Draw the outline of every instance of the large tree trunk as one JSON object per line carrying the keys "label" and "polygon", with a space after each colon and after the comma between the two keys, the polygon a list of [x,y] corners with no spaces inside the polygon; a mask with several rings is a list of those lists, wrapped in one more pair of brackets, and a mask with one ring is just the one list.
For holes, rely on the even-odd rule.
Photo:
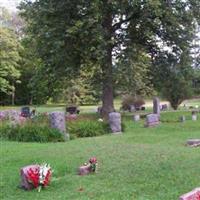
{"label": "large tree trunk", "polygon": [[112,75],[113,77],[112,70],[112,56],[111,54],[108,56],[109,60],[107,60],[107,64],[106,62],[104,66],[102,66],[103,72],[103,86],[102,103],[102,116],[105,118],[107,118],[109,113],[114,111],[113,96],[113,84]]}
{"label": "large tree trunk", "polygon": [[113,82],[112,63],[112,46],[111,42],[112,38],[112,15],[109,8],[109,1],[105,0],[104,1],[104,12],[103,21],[102,25],[104,34],[105,47],[106,55],[104,56],[104,60],[102,60],[102,65],[103,79],[102,81],[103,85],[102,104],[102,116],[105,118],[107,118],[109,113],[114,111],[113,96]]}

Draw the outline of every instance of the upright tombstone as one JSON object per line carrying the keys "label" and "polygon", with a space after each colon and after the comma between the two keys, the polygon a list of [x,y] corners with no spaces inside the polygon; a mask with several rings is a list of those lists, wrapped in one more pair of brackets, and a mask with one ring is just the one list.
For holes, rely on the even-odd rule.
{"label": "upright tombstone", "polygon": [[117,112],[112,112],[110,113],[109,114],[109,123],[112,133],[117,134],[117,133],[121,133],[122,129],[121,131],[121,114]]}
{"label": "upright tombstone", "polygon": [[192,191],[181,196],[180,196],[179,200],[200,200],[200,188],[197,188],[193,190]]}
{"label": "upright tombstone", "polygon": [[49,114],[50,120],[50,124],[52,128],[55,128],[59,130],[63,135],[65,139],[69,139],[69,134],[66,133],[65,117],[65,113],[64,112],[54,111],[56,112],[52,112]]}
{"label": "upright tombstone", "polygon": [[197,111],[192,111],[192,120],[195,121],[197,120]]}
{"label": "upright tombstone", "polygon": [[145,127],[153,127],[159,125],[160,123],[158,114],[150,114],[146,116],[146,120]]}
{"label": "upright tombstone", "polygon": [[24,107],[22,107],[21,110],[21,116],[23,117],[27,117],[25,118],[30,117],[31,113],[30,112],[30,107],[26,106]]}
{"label": "upright tombstone", "polygon": [[180,122],[185,122],[186,119],[185,116],[181,116],[180,118]]}
{"label": "upright tombstone", "polygon": [[140,115],[137,114],[133,116],[133,120],[135,121],[139,121],[140,119]]}
{"label": "upright tombstone", "polygon": [[136,110],[134,105],[130,105],[130,112],[135,112],[135,110]]}
{"label": "upright tombstone", "polygon": [[153,113],[158,115],[159,117],[160,115],[160,102],[159,98],[155,97],[153,100]]}

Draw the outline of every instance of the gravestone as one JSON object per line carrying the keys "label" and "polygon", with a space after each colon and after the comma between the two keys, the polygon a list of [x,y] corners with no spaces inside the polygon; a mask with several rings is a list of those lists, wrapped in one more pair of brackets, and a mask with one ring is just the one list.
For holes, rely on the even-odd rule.
{"label": "gravestone", "polygon": [[65,139],[69,139],[69,134],[66,133],[65,117],[65,113],[64,112],[54,111],[56,112],[52,112],[49,114],[50,122],[51,127],[54,128],[58,129],[63,135]]}
{"label": "gravestone", "polygon": [[85,165],[81,166],[80,166],[78,170],[78,175],[82,175],[80,176],[85,175],[92,173],[93,172],[92,168],[90,164]]}
{"label": "gravestone", "polygon": [[139,121],[140,119],[140,115],[134,115],[133,118],[134,121]]}
{"label": "gravestone", "polygon": [[155,97],[153,100],[153,113],[158,115],[159,117],[160,115],[160,102],[159,98]]}
{"label": "gravestone", "polygon": [[197,120],[197,115],[198,111],[194,110],[193,112],[192,110],[192,120],[195,121]]}
{"label": "gravestone", "polygon": [[192,115],[192,120],[195,121],[197,120],[197,115],[195,114]]}
{"label": "gravestone", "polygon": [[181,196],[180,196],[179,200],[200,200],[200,188],[197,188],[193,190],[192,191]]}
{"label": "gravestone", "polygon": [[135,112],[135,110],[136,110],[134,105],[130,105],[130,112]]}
{"label": "gravestone", "polygon": [[75,106],[71,106],[66,108],[66,112],[72,114],[79,114],[80,112],[80,110]]}
{"label": "gravestone", "polygon": [[32,184],[30,182],[29,184],[28,177],[28,173],[27,173],[29,169],[33,169],[31,170],[35,171],[39,169],[39,165],[31,165],[27,166],[26,166],[22,168],[21,168],[20,172],[21,178],[21,188],[28,190],[30,190],[34,188]]}
{"label": "gravestone", "polygon": [[160,110],[165,111],[163,110],[167,110],[168,107],[167,104],[163,104],[160,106]]}
{"label": "gravestone", "polygon": [[160,123],[158,114],[150,114],[146,116],[146,120],[145,127],[153,127],[159,125]]}
{"label": "gravestone", "polygon": [[24,107],[22,107],[21,110],[21,116],[23,117],[27,117],[25,118],[30,117],[31,113],[30,112],[30,107],[26,106]]}
{"label": "gravestone", "polygon": [[180,118],[180,122],[185,122],[186,119],[185,116],[181,116]]}
{"label": "gravestone", "polygon": [[117,133],[121,133],[121,114],[117,112],[112,112],[110,113],[109,114],[109,123],[112,133],[117,134]]}
{"label": "gravestone", "polygon": [[200,139],[191,139],[187,141],[187,145],[191,147],[199,147],[200,145]]}

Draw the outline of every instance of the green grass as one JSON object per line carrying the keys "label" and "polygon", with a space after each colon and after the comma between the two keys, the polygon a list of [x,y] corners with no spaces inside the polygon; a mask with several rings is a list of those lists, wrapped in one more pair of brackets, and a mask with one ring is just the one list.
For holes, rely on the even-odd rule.
{"label": "green grass", "polygon": [[[159,126],[154,128],[143,128],[144,122],[134,123],[128,116],[125,121],[126,127],[126,132],[121,135],[109,135],[92,138],[77,139],[64,143],[48,143],[44,144],[36,143],[22,143],[1,141],[0,174],[1,174],[0,189],[1,187],[0,199],[5,200],[34,200],[38,199],[47,200],[54,199],[59,200],[74,199],[86,200],[90,199],[111,200],[176,200],[182,194],[187,192],[200,185],[200,148],[189,148],[184,145],[187,139],[192,138],[200,138],[200,120],[194,122],[189,120],[184,123],[163,123]],[[53,179],[51,185],[40,193],[35,190],[27,192],[18,188],[20,182],[19,171],[22,166],[28,165],[34,163],[42,163],[45,162],[50,163],[54,170]],[[92,156],[96,156],[99,162],[99,169],[97,174],[81,177],[77,175],[77,168]],[[181,113],[175,112],[171,113],[167,112],[162,114],[162,119],[176,119]]]}

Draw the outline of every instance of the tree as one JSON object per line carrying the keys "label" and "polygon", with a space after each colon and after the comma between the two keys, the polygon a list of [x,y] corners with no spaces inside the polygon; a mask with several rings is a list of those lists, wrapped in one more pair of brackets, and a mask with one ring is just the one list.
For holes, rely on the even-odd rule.
{"label": "tree", "polygon": [[0,61],[1,59],[0,66],[0,92],[6,94],[12,94],[12,104],[14,104],[14,102],[15,84],[19,82],[20,73],[18,67],[19,67],[18,63],[20,59],[20,56],[18,51],[21,47],[15,35],[12,30],[0,27],[0,36],[1,34],[0,43],[1,47],[0,56]]}
{"label": "tree", "polygon": [[122,62],[118,62],[118,63],[115,70],[114,69],[115,79],[116,83],[115,84],[118,91],[123,94],[128,94],[132,96],[150,96],[155,93],[152,82],[152,75],[150,74],[151,58],[144,50],[136,48],[138,49],[133,49],[128,51],[127,53],[131,54],[126,60],[122,59]]}
{"label": "tree", "polygon": [[81,65],[90,62],[100,66],[101,70],[100,76],[102,85],[102,100],[103,106],[102,113],[106,115],[114,110],[113,99],[113,58],[120,59],[126,59],[130,54],[126,54],[126,50],[137,45],[142,45],[153,58],[161,48],[159,42],[160,40],[170,47],[180,51],[190,44],[191,38],[194,28],[194,18],[199,18],[199,9],[200,4],[199,0],[174,1],[152,0],[148,1],[134,0],[130,1],[120,0],[96,0],[92,1],[88,0],[78,0],[74,1],[66,0],[40,0],[33,2],[28,0],[21,4],[21,12],[28,25],[27,31],[37,40],[37,48],[38,52],[48,69],[48,73],[52,73],[57,80],[60,76],[76,75],[77,71]]}
{"label": "tree", "polygon": [[172,107],[176,110],[181,103],[186,99],[190,98],[192,96],[193,92],[192,83],[194,70],[193,72],[192,65],[192,60],[190,55],[189,52],[182,52],[180,57],[177,57],[177,55],[167,52],[169,53],[162,53],[155,59],[153,72],[157,74],[154,77],[154,84],[159,92],[161,90],[161,94],[170,102]]}

